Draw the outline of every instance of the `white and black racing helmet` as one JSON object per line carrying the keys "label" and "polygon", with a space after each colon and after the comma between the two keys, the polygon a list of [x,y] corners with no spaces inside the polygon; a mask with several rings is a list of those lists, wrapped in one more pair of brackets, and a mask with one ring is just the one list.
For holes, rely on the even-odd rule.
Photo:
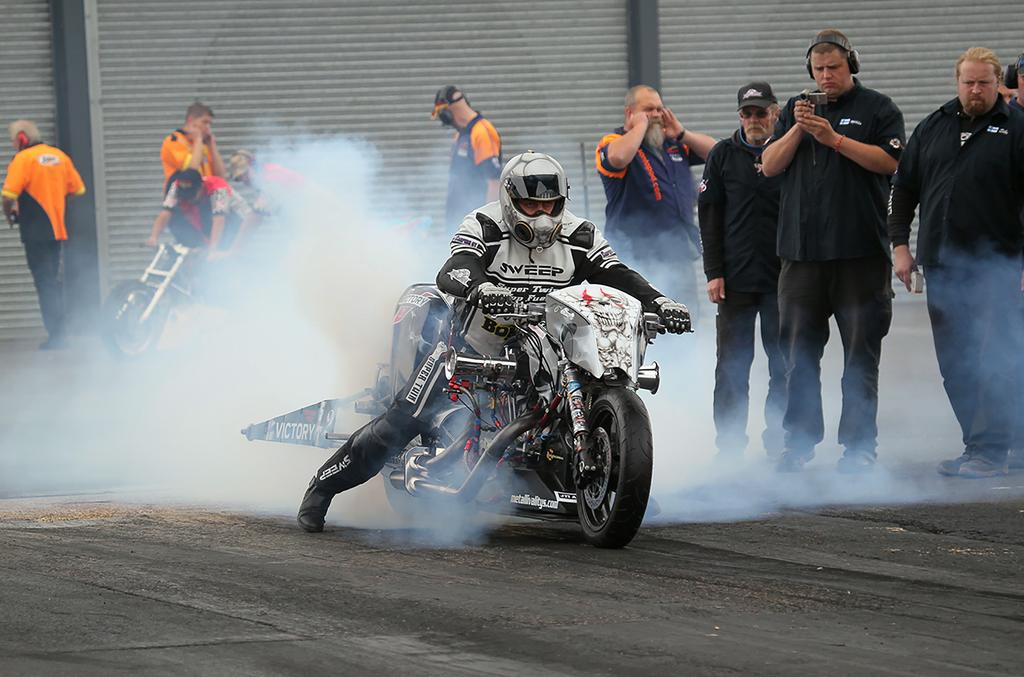
{"label": "white and black racing helmet", "polygon": [[[533,151],[527,151],[510,159],[505,165],[500,175],[499,200],[503,218],[517,241],[530,248],[543,249],[554,244],[561,229],[565,202],[568,197],[568,185],[564,168],[551,156]],[[529,200],[555,203],[550,214],[543,212],[532,215],[525,213],[520,207],[521,200]]]}

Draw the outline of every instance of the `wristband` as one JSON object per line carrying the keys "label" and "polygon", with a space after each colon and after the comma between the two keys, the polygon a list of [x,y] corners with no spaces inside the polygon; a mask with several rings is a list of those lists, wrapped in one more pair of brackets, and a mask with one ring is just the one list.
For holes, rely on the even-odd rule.
{"label": "wristband", "polygon": [[839,152],[839,150],[842,144],[846,137],[845,135],[840,135],[838,140],[833,149],[834,151]]}
{"label": "wristband", "polygon": [[685,145],[683,140],[686,133],[686,131],[684,127],[682,131],[677,135],[676,140],[677,144],[681,146]]}

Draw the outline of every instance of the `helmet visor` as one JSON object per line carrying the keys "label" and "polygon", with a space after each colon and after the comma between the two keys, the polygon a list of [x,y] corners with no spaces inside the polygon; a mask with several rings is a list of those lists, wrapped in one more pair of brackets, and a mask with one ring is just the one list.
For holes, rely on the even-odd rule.
{"label": "helmet visor", "polygon": [[510,177],[512,191],[515,197],[536,200],[553,200],[566,197],[562,194],[558,175],[552,174],[532,174],[525,176],[516,176]]}

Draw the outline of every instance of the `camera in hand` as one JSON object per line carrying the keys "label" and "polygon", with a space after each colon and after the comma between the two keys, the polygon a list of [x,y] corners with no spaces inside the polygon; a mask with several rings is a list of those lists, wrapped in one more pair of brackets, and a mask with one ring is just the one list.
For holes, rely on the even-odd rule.
{"label": "camera in hand", "polygon": [[816,107],[827,105],[828,99],[826,93],[819,91],[814,91],[804,90],[800,95],[801,100],[807,101]]}

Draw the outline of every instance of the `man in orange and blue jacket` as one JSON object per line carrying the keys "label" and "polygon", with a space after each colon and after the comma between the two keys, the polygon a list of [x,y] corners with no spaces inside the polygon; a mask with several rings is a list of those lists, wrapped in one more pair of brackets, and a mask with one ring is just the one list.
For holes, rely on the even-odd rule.
{"label": "man in orange and blue jacket", "polygon": [[673,112],[664,106],[657,89],[639,84],[626,92],[624,125],[601,139],[596,150],[595,162],[604,186],[606,197],[606,233],[618,250],[637,258],[657,257],[658,262],[671,262],[661,270],[654,269],[651,278],[660,289],[685,303],[696,317],[698,300],[695,262],[700,256],[700,243],[694,208],[696,193],[690,167],[703,163],[716,141],[710,136],[685,129]]}

